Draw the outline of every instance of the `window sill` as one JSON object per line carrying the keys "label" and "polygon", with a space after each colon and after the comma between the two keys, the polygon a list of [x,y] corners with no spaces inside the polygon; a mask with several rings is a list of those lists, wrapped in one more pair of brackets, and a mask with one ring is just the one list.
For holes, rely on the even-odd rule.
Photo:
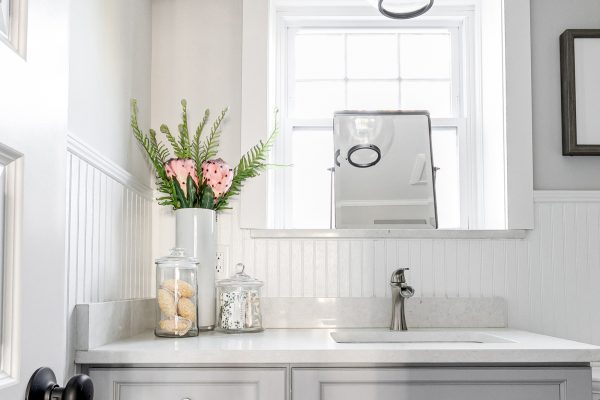
{"label": "window sill", "polygon": [[361,239],[365,238],[378,239],[392,238],[403,239],[524,239],[527,235],[527,230],[433,230],[401,229],[339,229],[335,230],[319,229],[291,229],[287,230],[273,229],[250,229],[250,237],[258,239],[264,238],[283,239],[305,238],[312,239]]}

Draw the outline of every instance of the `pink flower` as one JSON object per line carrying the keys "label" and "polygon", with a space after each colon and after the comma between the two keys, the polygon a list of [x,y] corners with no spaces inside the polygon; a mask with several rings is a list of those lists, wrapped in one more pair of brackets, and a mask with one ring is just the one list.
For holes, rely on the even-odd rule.
{"label": "pink flower", "polygon": [[202,164],[203,176],[203,183],[209,184],[214,193],[216,199],[217,199],[227,192],[231,186],[233,177],[233,171],[221,158],[213,160],[208,160]]}
{"label": "pink flower", "polygon": [[174,159],[176,158],[168,160],[165,164],[165,169],[166,173],[169,178],[175,178],[179,184],[183,192],[187,195],[187,182],[188,176],[191,176],[196,185],[198,185],[198,178],[196,170],[196,166],[195,162],[191,159]]}

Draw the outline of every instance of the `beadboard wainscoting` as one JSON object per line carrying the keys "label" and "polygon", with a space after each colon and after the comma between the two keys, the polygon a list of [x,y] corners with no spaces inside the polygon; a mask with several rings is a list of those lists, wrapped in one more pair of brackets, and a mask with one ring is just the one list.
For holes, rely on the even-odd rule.
{"label": "beadboard wainscoting", "polygon": [[69,343],[74,341],[75,319],[74,308],[78,304],[153,297],[154,273],[152,254],[152,214],[153,196],[151,188],[146,186],[126,171],[122,169],[74,136],[69,136],[67,143],[67,237],[66,256],[68,272],[67,293],[67,307]]}
{"label": "beadboard wainscoting", "polygon": [[389,278],[393,269],[402,266],[411,268],[407,278],[415,288],[417,297],[503,297],[507,301],[509,326],[581,341],[600,344],[600,313],[598,309],[597,290],[600,284],[600,192],[558,191],[537,191],[535,197],[535,214],[536,228],[528,233],[524,239],[317,239],[251,238],[251,231],[239,229],[238,207],[219,216],[219,248],[229,253],[229,268],[239,261],[245,262],[249,273],[265,281],[264,295],[269,297],[389,297]]}

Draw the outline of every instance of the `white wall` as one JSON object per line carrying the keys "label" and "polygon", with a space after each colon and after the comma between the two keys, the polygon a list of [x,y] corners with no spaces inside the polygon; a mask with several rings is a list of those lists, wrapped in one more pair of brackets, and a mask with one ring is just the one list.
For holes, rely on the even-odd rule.
{"label": "white wall", "polygon": [[48,2],[43,0],[30,0],[28,6],[28,29],[27,60],[23,59],[0,42],[0,142],[24,154],[24,194],[20,280],[18,317],[20,321],[19,338],[22,344],[20,358],[21,369],[20,382],[8,389],[0,389],[0,397],[8,399],[22,398],[29,376],[42,365],[53,367],[60,381],[63,377],[66,350],[65,329],[65,217],[65,146],[67,126],[68,72],[68,0]]}
{"label": "white wall", "polygon": [[151,23],[151,0],[87,0],[89,1],[70,1],[69,128],[70,133],[80,138],[108,158],[143,182],[149,183],[150,175],[142,155],[132,135],[129,124],[130,108],[129,102],[132,97],[139,100],[141,126],[148,126],[150,115]]}
{"label": "white wall", "polygon": [[562,152],[559,36],[565,29],[580,28],[600,28],[600,2],[596,0],[531,0],[532,58],[534,142],[534,188],[539,189],[560,189],[587,190],[600,189],[600,180],[597,175],[600,170],[600,157],[563,157]]}

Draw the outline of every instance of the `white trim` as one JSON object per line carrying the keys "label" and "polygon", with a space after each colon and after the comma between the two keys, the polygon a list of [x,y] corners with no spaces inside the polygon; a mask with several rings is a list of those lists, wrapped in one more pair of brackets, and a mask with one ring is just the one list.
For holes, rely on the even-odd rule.
{"label": "white trim", "polygon": [[505,96],[504,103],[505,111],[504,115],[505,125],[505,160],[507,228],[512,229],[532,229],[534,225],[533,190],[532,96],[531,49],[530,13],[530,2],[521,0],[503,0],[504,56],[504,86]]}
{"label": "white trim", "polygon": [[22,58],[26,58],[27,25],[27,16],[28,0],[11,0],[9,12],[9,29],[8,36],[0,35],[0,43],[3,43],[22,57]]}
{"label": "white trim", "polygon": [[538,190],[534,192],[534,203],[558,203],[581,202],[600,202],[600,190],[589,191],[583,190]]}
{"label": "white trim", "polygon": [[[241,124],[242,128],[241,143],[241,153],[244,154],[260,140],[265,140],[269,132],[272,105],[269,93],[269,74],[271,66],[269,62],[269,49],[272,44],[270,21],[271,15],[270,0],[242,0],[242,77],[241,100]],[[256,227],[265,228],[268,220],[267,208],[268,202],[267,174],[263,174],[248,182],[245,186],[240,197],[240,226],[245,228]]]}
{"label": "white trim", "polygon": [[326,230],[296,229],[292,230],[266,229],[250,229],[250,238],[261,239],[265,238],[286,239],[308,238],[315,239],[354,239],[371,238],[375,239],[382,238],[417,239],[524,239],[527,235],[527,230],[444,230],[422,229],[344,229]]}
{"label": "white trim", "polygon": [[119,166],[113,161],[101,154],[79,138],[70,133],[67,136],[67,151],[72,154],[83,160],[119,183],[131,189],[144,198],[151,200],[153,199],[153,190],[130,173]]}
{"label": "white trim", "polygon": [[7,147],[0,145],[0,161],[5,165],[5,185],[3,189],[5,198],[4,225],[4,241],[3,278],[1,284],[3,285],[2,296],[2,325],[0,353],[0,389],[14,384],[19,381],[20,366],[20,340],[21,336],[20,315],[20,282],[22,225],[23,189],[23,155]]}

